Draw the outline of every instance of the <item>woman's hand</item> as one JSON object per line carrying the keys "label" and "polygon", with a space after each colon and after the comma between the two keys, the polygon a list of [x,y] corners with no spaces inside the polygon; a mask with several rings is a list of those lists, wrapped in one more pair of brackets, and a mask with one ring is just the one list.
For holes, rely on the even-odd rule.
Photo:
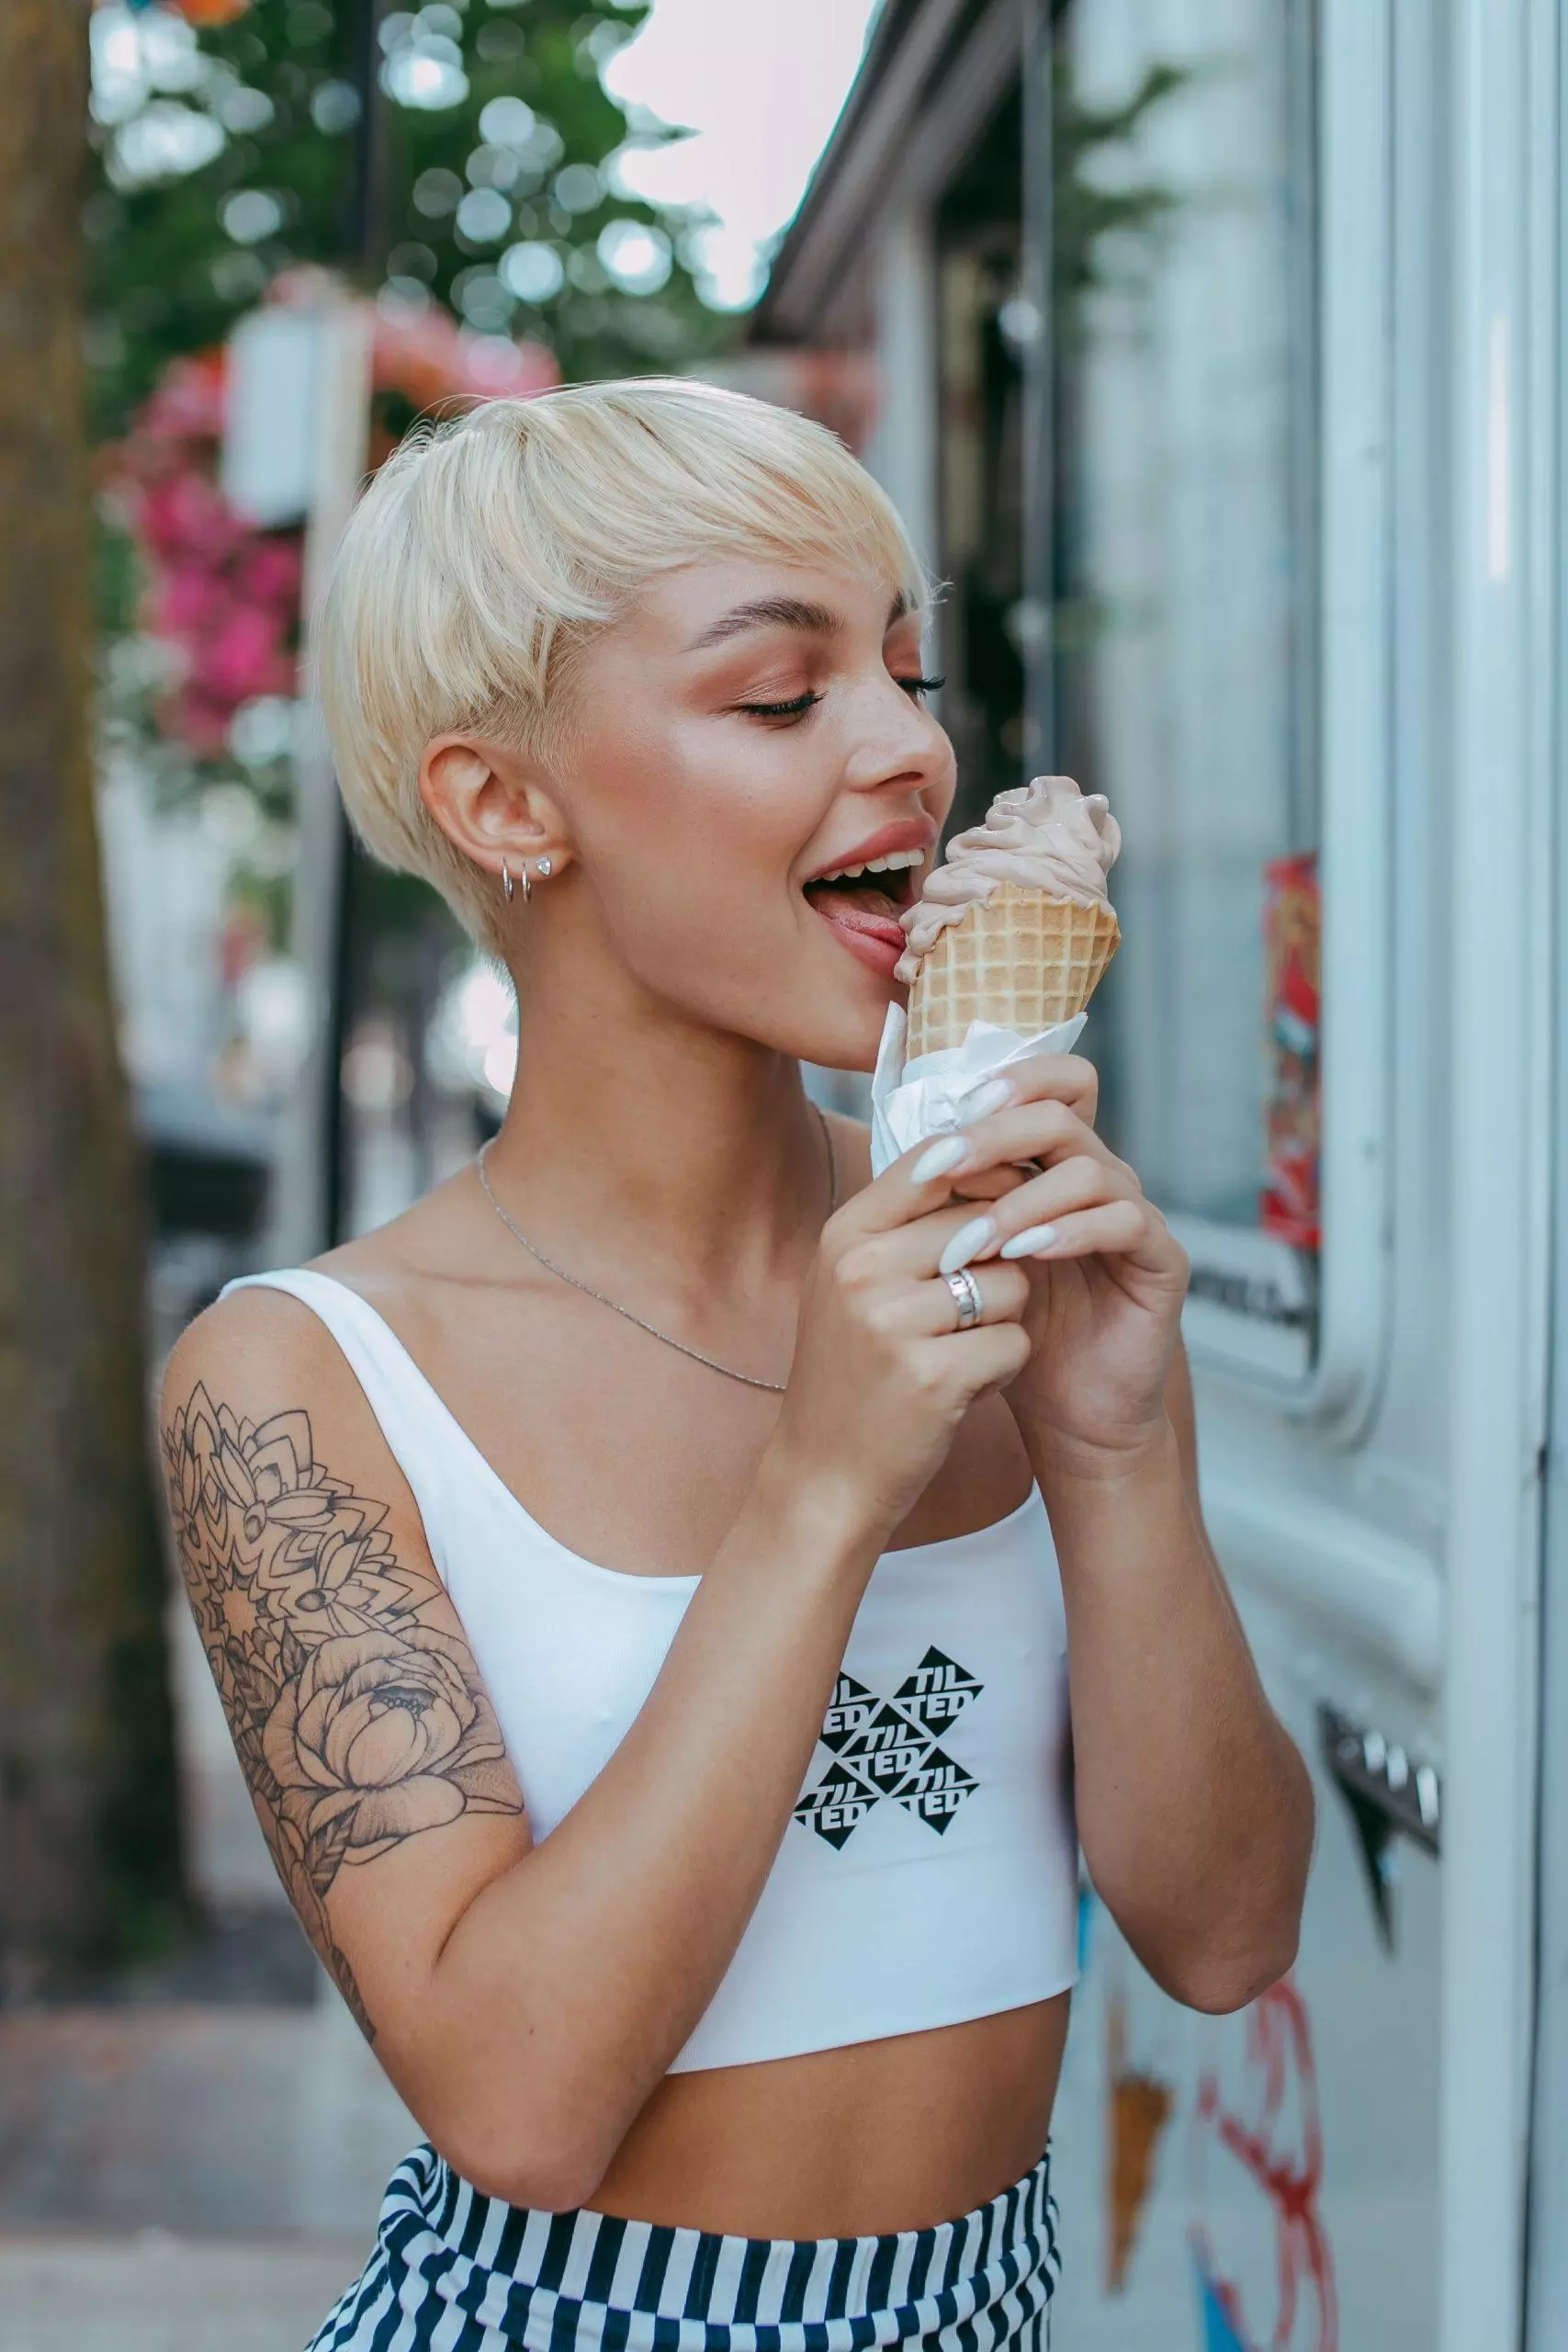
{"label": "woman's hand", "polygon": [[784,1449],[792,1480],[819,1481],[848,1504],[863,1528],[883,1537],[899,1523],[937,1470],[965,1412],[980,1395],[1015,1380],[1031,1348],[1019,1320],[1031,1298],[1030,1280],[1021,1268],[999,1261],[975,1270],[983,1318],[971,1329],[959,1329],[959,1304],[940,1263],[974,1213],[964,1204],[948,1205],[953,1185],[936,1173],[916,1182],[915,1170],[930,1153],[924,1146],[905,1156],[842,1206],[828,1222],[803,1294],[794,1365],[771,1453]]}
{"label": "woman's hand", "polygon": [[[1073,1465],[1098,1465],[1141,1451],[1164,1425],[1164,1394],[1187,1285],[1188,1260],[1131,1170],[1094,1131],[1098,1079],[1091,1064],[1076,1056],[1043,1056],[1016,1065],[976,1094],[987,1114],[949,1142],[945,1182],[972,1200],[971,1231],[958,1248],[980,1275],[990,1261],[1027,1266],[1030,1295],[1021,1321],[1032,1345],[1029,1360],[1008,1390],[1008,1398],[1031,1452],[1058,1454]],[[998,1177],[1030,1160],[1042,1170],[994,1196]],[[1006,1101],[993,1091],[1006,1082]]]}

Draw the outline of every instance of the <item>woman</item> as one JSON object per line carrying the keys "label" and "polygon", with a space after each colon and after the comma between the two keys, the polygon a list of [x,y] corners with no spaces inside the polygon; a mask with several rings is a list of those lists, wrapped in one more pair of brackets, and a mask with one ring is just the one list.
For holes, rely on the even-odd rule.
{"label": "woman", "polygon": [[1201,1526],[1190,1387],[1177,1335],[1186,1262],[1134,1176],[1095,1136],[1092,1069],[1043,1057],[985,1090],[967,1128],[870,1178],[864,1133],[812,1111],[798,1064],[872,1065],[902,933],[954,791],[952,749],[923,701],[920,570],[886,500],[828,433],[784,412],[694,384],[637,380],[490,405],[400,453],[373,482],[345,536],[324,625],[323,692],[348,808],[373,851],[439,887],[515,980],[523,1049],[506,1124],[482,1159],[378,1233],[226,1295],[179,1342],[165,1384],[166,1458],[192,1599],[274,1858],[308,1930],[429,2141],[393,2177],[373,2260],[315,2339],[321,2347],[591,2344],[809,2345],[1043,2340],[1056,2259],[1044,2151],[1073,1974],[1077,1850],[1064,1779],[1070,1719],[1077,1833],[1096,1887],[1155,1979],[1199,2008],[1240,2006],[1292,1962],[1312,1833],[1303,1769],[1266,1702]]}

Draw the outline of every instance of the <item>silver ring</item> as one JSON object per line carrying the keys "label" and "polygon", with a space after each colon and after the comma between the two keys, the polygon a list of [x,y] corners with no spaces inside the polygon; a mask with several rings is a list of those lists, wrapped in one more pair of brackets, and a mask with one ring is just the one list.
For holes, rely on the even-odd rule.
{"label": "silver ring", "polygon": [[958,1316],[956,1329],[962,1331],[972,1329],[982,1321],[984,1308],[984,1300],[976,1279],[967,1268],[944,1276],[946,1284],[953,1297]]}

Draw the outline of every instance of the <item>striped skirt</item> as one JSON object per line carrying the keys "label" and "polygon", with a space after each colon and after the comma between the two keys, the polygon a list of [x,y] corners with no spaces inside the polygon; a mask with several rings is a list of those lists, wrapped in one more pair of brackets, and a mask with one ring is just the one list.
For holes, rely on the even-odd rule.
{"label": "striped skirt", "polygon": [[1014,2187],[959,2220],[915,2232],[818,2241],[757,2240],[605,2217],[585,2210],[559,2214],[519,2209],[479,2193],[425,2143],[412,2151],[390,2179],[370,2262],[314,2336],[307,2352],[870,2352],[870,2347],[919,2346],[921,2352],[1049,2352],[1049,2306],[1059,2269],[1048,2156]]}

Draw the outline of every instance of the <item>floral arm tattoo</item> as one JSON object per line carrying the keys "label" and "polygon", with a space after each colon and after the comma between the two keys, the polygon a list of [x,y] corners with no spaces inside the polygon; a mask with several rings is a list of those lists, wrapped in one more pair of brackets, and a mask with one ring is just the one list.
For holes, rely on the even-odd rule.
{"label": "floral arm tattoo", "polygon": [[342,1867],[368,1861],[414,1834],[474,1813],[519,1816],[524,1809],[495,1715],[465,1645],[427,1621],[439,1598],[427,1580],[400,1570],[383,1524],[388,1510],[327,1473],[316,1458],[308,1414],[290,1410],[258,1424],[240,1419],[199,1385],[164,1426],[164,1453],[174,1526],[181,1545],[191,1605],[272,1858],[288,1894],[367,2040],[375,2036],[352,1972],[328,1925],[324,1900]]}

